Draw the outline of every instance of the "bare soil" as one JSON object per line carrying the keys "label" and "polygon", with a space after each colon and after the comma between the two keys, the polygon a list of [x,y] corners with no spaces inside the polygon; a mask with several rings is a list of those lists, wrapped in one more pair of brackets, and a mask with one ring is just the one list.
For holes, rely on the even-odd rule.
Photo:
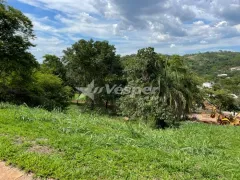
{"label": "bare soil", "polygon": [[32,174],[27,174],[24,172],[19,170],[19,169],[9,166],[5,166],[7,165],[3,162],[0,162],[0,180],[32,180],[34,179]]}

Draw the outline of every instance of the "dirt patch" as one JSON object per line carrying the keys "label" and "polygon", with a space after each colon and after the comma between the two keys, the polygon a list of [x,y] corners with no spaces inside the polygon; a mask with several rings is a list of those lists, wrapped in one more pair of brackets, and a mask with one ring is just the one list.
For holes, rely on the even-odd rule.
{"label": "dirt patch", "polygon": [[218,124],[217,119],[218,118],[213,118],[209,117],[211,116],[211,114],[207,114],[201,113],[203,114],[192,114],[190,118],[196,120],[196,121],[205,123],[210,124]]}
{"label": "dirt patch", "polygon": [[43,154],[52,154],[54,151],[54,149],[50,148],[51,147],[37,145],[33,145],[30,149],[29,147],[29,150],[27,151],[32,152]]}
{"label": "dirt patch", "polygon": [[33,141],[34,140],[30,141],[32,140],[28,140],[23,137],[18,137],[14,139],[15,144],[20,145],[24,143],[28,143],[33,145],[37,144],[41,143],[39,144],[45,143],[49,140],[45,138],[37,138],[37,139]]}
{"label": "dirt patch", "polygon": [[53,152],[57,152],[54,149],[44,145],[41,145],[39,144],[46,143],[48,140],[49,139],[39,138],[34,141],[26,140],[26,139],[22,137],[17,137],[19,138],[16,138],[14,142],[15,142],[16,145],[21,145],[25,143],[27,143],[31,146],[28,149],[29,152],[33,152],[43,154],[52,154]]}
{"label": "dirt patch", "polygon": [[14,141],[15,144],[17,145],[21,145],[25,142],[27,142],[22,138],[16,138]]}

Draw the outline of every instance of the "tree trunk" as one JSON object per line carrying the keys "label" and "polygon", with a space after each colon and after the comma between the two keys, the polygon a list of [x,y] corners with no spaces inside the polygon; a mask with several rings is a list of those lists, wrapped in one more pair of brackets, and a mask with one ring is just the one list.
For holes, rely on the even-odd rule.
{"label": "tree trunk", "polygon": [[105,108],[107,111],[108,107],[108,99],[105,103]]}
{"label": "tree trunk", "polygon": [[91,110],[94,110],[95,103],[94,100],[91,100]]}

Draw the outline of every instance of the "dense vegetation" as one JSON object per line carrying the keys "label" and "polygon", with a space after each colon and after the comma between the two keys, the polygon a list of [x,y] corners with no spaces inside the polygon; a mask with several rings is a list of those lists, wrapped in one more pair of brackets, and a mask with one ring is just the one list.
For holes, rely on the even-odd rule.
{"label": "dense vegetation", "polygon": [[[239,98],[235,100],[231,94],[233,94],[240,97],[240,71],[238,70],[240,67],[240,53],[236,52],[222,51],[217,52],[211,52],[201,53],[197,54],[185,55],[185,61],[190,69],[197,74],[200,78],[200,82],[213,82],[213,89],[207,89],[205,93],[205,98],[211,102],[216,105],[221,109],[230,110],[230,111],[235,110],[240,110],[240,102]],[[226,74],[227,76],[219,77],[220,74]],[[231,69],[235,67],[237,69]],[[210,99],[209,97],[210,94]]]}
{"label": "dense vegetation", "polygon": [[64,80],[63,76],[58,76],[57,71],[60,71],[57,64],[61,64],[60,59],[49,56],[45,56],[45,60],[43,64],[39,65],[34,56],[29,52],[29,48],[34,46],[31,42],[34,38],[33,27],[32,22],[21,12],[7,5],[1,1],[0,6],[0,47],[0,101],[6,101],[13,102],[18,104],[25,103],[29,105],[36,106],[40,105],[50,110],[57,107],[65,108],[68,103],[72,95],[70,87],[66,86],[63,81]]}
{"label": "dense vegetation", "polygon": [[189,71],[185,65],[182,57],[176,55],[169,57],[156,53],[153,48],[140,49],[135,57],[135,55],[123,57],[124,70],[124,74],[127,80],[127,86],[131,88],[138,87],[144,88],[145,87],[158,87],[156,93],[152,94],[136,93],[138,94],[128,94],[121,97],[119,102],[121,111],[123,115],[127,115],[129,117],[140,117],[146,121],[153,120],[157,126],[163,126],[164,122],[168,121],[168,124],[174,124],[176,120],[180,120],[182,118],[186,118],[186,116],[191,110],[194,104],[198,102],[197,100],[202,99],[199,95],[199,90],[197,87],[197,82],[194,75]]}
{"label": "dense vegetation", "polygon": [[146,124],[126,122],[120,118],[114,118],[102,115],[91,113],[85,113],[80,110],[78,106],[72,107],[64,113],[60,113],[56,111],[50,112],[37,108],[32,109],[22,106],[14,106],[6,104],[0,104],[0,159],[8,160],[8,162],[33,173],[41,177],[47,177],[57,179],[142,179],[190,179],[240,179],[239,163],[240,155],[239,134],[240,129],[236,127],[217,126],[188,122],[184,123],[179,129],[155,130],[144,125]]}
{"label": "dense vegetation", "polygon": [[[107,41],[94,41],[92,40],[88,41],[84,40],[80,40],[72,45],[73,46],[63,51],[64,55],[62,60],[65,65],[68,83],[70,83],[74,88],[79,87],[85,87],[93,81],[96,88],[97,87],[103,87],[106,83],[110,86],[119,85],[125,81],[122,78],[122,65],[120,61],[120,56],[116,55],[115,51],[116,51],[114,46],[109,44]],[[107,94],[105,88],[102,93],[94,93],[94,100],[90,98],[91,102],[91,108],[93,109],[95,103],[101,103],[105,102],[107,107],[110,100],[113,104],[118,96],[114,94]]]}
{"label": "dense vegetation", "polygon": [[231,72],[230,68],[240,66],[240,53],[238,52],[222,51],[218,51],[220,52],[210,52],[194,54],[185,55],[184,57],[186,57],[186,61],[190,68],[194,70],[198,75],[207,77],[211,78],[215,78],[219,74],[227,74]]}

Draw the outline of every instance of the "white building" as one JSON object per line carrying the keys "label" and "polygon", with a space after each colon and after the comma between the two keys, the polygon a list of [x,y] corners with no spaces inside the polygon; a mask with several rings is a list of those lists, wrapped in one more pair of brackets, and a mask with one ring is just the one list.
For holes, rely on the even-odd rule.
{"label": "white building", "polygon": [[205,84],[204,82],[202,86],[205,88],[213,88],[211,87],[215,84],[212,82],[205,82]]}
{"label": "white building", "polygon": [[235,67],[229,69],[232,71],[240,71],[240,66],[239,67]]}
{"label": "white building", "polygon": [[235,94],[230,94],[234,99],[238,99],[238,96]]}
{"label": "white building", "polygon": [[229,75],[227,74],[218,74],[218,77],[227,77]]}

